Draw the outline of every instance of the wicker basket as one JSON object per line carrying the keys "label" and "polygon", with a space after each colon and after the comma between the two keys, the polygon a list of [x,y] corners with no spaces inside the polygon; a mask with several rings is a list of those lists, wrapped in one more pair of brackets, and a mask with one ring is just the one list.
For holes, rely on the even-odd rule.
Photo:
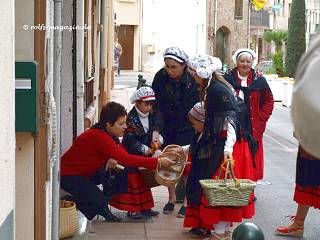
{"label": "wicker basket", "polygon": [[175,165],[174,165],[168,169],[163,167],[159,168],[159,165],[157,168],[155,172],[155,180],[161,185],[168,186],[172,186],[174,185],[179,181],[183,174],[184,169],[187,163],[187,159],[188,157],[187,155],[179,145],[173,145],[173,144],[165,147],[163,151],[160,156],[163,157],[168,157],[169,159],[173,157],[173,156],[178,158]]}
{"label": "wicker basket", "polygon": [[[252,193],[256,185],[256,183],[248,179],[236,179],[234,174],[233,161],[232,159],[227,159],[221,167],[219,172],[218,179],[213,179],[199,180],[207,199],[210,206],[245,206],[249,204],[249,200]],[[222,169],[225,169],[225,179],[219,179],[222,173]]]}
{"label": "wicker basket", "polygon": [[60,202],[60,227],[59,238],[61,239],[75,235],[79,230],[79,225],[78,214],[76,208],[75,202],[62,200]]}

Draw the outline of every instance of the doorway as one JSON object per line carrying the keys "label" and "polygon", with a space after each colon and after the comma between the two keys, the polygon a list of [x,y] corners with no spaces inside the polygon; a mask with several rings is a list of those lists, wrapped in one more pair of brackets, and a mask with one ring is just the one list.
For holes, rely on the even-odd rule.
{"label": "doorway", "polygon": [[120,58],[120,69],[123,70],[133,70],[134,44],[134,26],[132,25],[121,25],[118,29],[118,40],[122,47],[123,51],[123,52]]}
{"label": "doorway", "polygon": [[216,56],[221,59],[222,63],[228,63],[228,61],[227,56],[229,56],[230,46],[229,40],[229,36],[230,32],[228,28],[224,27],[220,27],[216,33]]}

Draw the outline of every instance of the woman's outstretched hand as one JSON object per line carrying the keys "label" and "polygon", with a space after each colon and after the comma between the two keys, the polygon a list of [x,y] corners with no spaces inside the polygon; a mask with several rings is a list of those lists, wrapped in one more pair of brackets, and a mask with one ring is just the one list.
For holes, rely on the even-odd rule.
{"label": "woman's outstretched hand", "polygon": [[161,167],[168,168],[176,163],[177,159],[178,158],[173,158],[169,159],[168,157],[159,156],[158,159],[158,163],[160,167],[161,169]]}

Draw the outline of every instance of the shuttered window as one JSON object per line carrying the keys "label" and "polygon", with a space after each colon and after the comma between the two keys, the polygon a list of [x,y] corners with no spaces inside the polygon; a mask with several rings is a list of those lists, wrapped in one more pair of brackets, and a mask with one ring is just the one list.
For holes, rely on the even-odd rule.
{"label": "shuttered window", "polygon": [[235,0],[235,19],[242,19],[243,17],[243,0]]}

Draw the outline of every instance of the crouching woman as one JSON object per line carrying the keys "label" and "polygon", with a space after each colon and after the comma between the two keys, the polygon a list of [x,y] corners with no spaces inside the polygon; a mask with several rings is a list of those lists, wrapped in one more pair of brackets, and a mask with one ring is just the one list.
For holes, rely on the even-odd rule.
{"label": "crouching woman", "polygon": [[113,221],[118,221],[120,220],[109,211],[108,206],[108,202],[112,196],[106,196],[98,187],[94,179],[99,170],[103,167],[112,159],[123,165],[130,167],[143,167],[156,170],[157,164],[168,166],[174,164],[174,161],[164,158],[155,158],[139,156],[129,154],[119,142],[118,137],[122,137],[126,128],[126,121],[127,113],[125,109],[121,104],[113,102],[108,102],[102,109],[99,122],[91,128],[77,137],[71,147],[63,155],[61,159],[61,188],[69,193],[73,196],[78,208],[86,217],[89,221],[97,215],[102,215],[106,220]]}

